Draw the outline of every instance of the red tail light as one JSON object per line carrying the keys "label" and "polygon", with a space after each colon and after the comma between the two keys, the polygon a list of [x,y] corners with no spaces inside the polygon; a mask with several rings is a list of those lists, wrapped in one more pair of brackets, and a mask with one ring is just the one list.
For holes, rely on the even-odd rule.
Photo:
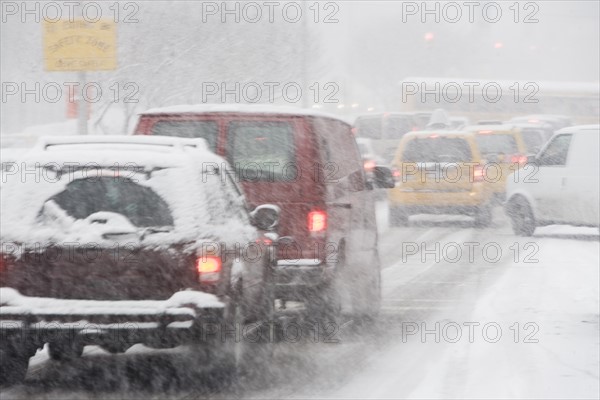
{"label": "red tail light", "polygon": [[202,283],[215,283],[219,281],[222,268],[222,259],[218,256],[199,256],[196,262],[196,266],[199,277],[199,281]]}
{"label": "red tail light", "polygon": [[354,127],[352,129],[351,127],[351,132],[355,137],[357,134],[357,129],[358,128]]}
{"label": "red tail light", "polygon": [[375,169],[376,165],[375,161],[371,160],[368,160],[364,161],[364,167],[365,171],[370,172],[371,172]]}
{"label": "red tail light", "polygon": [[483,166],[479,165],[476,165],[473,172],[473,181],[476,182],[483,182],[485,178],[485,171]]}
{"label": "red tail light", "polygon": [[312,211],[308,213],[308,228],[309,232],[313,233],[324,232],[327,228],[327,213],[324,211]]}
{"label": "red tail light", "polygon": [[517,163],[521,165],[522,165],[526,164],[527,160],[527,157],[524,155],[513,155],[511,158],[511,163]]}
{"label": "red tail light", "polygon": [[399,169],[393,168],[392,171],[392,175],[394,179],[396,182],[400,182],[402,177],[401,172]]}

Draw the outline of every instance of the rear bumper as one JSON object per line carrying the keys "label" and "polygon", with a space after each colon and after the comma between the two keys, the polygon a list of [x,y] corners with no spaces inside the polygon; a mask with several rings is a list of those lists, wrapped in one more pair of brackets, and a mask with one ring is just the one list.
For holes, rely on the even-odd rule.
{"label": "rear bumper", "polygon": [[153,344],[158,343],[181,343],[198,336],[207,324],[217,324],[223,321],[225,306],[216,296],[196,291],[182,291],[163,301],[108,301],[86,300],[66,300],[23,296],[12,288],[0,288],[0,332],[3,340],[21,339],[32,345],[39,347],[48,342],[71,341],[77,340],[85,344],[117,344],[125,348],[137,343]]}
{"label": "rear bumper", "polygon": [[314,289],[327,284],[331,281],[333,274],[335,268],[333,264],[328,264],[318,259],[289,259],[285,260],[279,260],[274,274],[275,280],[275,293],[276,297],[291,300],[301,300],[306,298],[307,293]]}
{"label": "rear bumper", "polygon": [[437,208],[452,207],[477,207],[487,203],[491,200],[492,195],[489,191],[481,190],[483,188],[473,188],[473,190],[457,191],[453,192],[435,191],[406,190],[401,187],[397,187],[389,191],[388,199],[391,205],[406,207],[428,207],[433,209]]}

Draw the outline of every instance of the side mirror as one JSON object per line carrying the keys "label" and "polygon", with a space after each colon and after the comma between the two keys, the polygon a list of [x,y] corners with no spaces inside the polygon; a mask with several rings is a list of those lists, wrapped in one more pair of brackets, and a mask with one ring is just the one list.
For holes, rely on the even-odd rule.
{"label": "side mirror", "polygon": [[537,165],[539,164],[538,160],[536,156],[537,155],[528,155],[527,158],[526,164]]}
{"label": "side mirror", "polygon": [[256,207],[250,214],[251,224],[260,230],[271,231],[275,229],[279,223],[280,209],[278,206],[270,204],[264,204]]}
{"label": "side mirror", "polygon": [[373,170],[373,177],[374,177],[373,181],[375,186],[379,188],[395,188],[395,181],[391,169],[386,167],[380,166],[376,166]]}

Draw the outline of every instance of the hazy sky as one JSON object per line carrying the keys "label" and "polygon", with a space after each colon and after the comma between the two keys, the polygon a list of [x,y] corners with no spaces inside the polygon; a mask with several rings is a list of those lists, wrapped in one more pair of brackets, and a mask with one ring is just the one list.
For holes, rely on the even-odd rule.
{"label": "hazy sky", "polygon": [[[139,23],[118,25],[119,65],[128,64],[126,78],[139,76],[140,96],[146,100],[152,90],[154,98],[172,98],[174,102],[189,100],[189,96],[173,96],[169,89],[199,92],[199,81],[284,81],[335,82],[342,97],[363,102],[384,102],[402,79],[411,76],[447,77],[482,79],[599,82],[599,1],[496,2],[475,2],[474,8],[467,7],[464,2],[426,2],[429,13],[424,13],[423,2],[375,1],[307,2],[304,11],[307,18],[293,24],[282,17],[281,4],[274,12],[274,23],[269,23],[267,10],[263,7],[263,18],[255,23],[244,20],[250,13],[237,22],[229,15],[223,24],[220,13],[206,15],[206,4],[222,4],[217,2],[137,2]],[[50,73],[43,70],[41,25],[28,16],[3,14],[1,46],[1,64],[3,85],[7,82],[63,82],[76,78],[74,73]],[[2,101],[2,132],[20,131],[27,126],[65,119],[65,103],[21,101],[16,95]],[[124,79],[123,70],[90,74],[94,80],[107,82],[111,79]],[[150,75],[157,67],[165,75]]]}

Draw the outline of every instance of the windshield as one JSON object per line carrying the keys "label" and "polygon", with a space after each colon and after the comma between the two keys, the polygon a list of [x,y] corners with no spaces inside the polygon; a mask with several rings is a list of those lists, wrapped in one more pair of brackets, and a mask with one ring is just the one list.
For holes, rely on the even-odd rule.
{"label": "windshield", "polygon": [[173,226],[173,220],[170,209],[165,201],[150,188],[139,185],[129,178],[115,177],[95,177],[75,180],[67,185],[65,190],[50,198],[46,201],[53,201],[69,215],[76,219],[84,219],[94,213],[104,211],[120,214],[128,218],[133,225],[140,227],[154,227]]}
{"label": "windshield", "polygon": [[522,131],[522,136],[526,146],[529,153],[537,153],[541,148],[544,143],[543,134],[541,131],[529,129]]}
{"label": "windshield", "polygon": [[407,145],[403,153],[403,162],[429,162],[433,163],[468,162],[472,159],[472,155],[469,145],[466,140],[459,138],[435,137],[437,138],[427,138],[411,140]]}
{"label": "windshield", "polygon": [[517,145],[514,136],[509,134],[478,134],[476,137],[477,144],[481,153],[484,155],[493,154],[513,154],[518,153]]}
{"label": "windshield", "polygon": [[229,152],[229,158],[238,175],[239,179],[246,181],[277,181],[286,179],[286,172],[295,162],[295,152],[293,128],[290,122],[278,121],[236,121],[229,124],[228,138]]}

